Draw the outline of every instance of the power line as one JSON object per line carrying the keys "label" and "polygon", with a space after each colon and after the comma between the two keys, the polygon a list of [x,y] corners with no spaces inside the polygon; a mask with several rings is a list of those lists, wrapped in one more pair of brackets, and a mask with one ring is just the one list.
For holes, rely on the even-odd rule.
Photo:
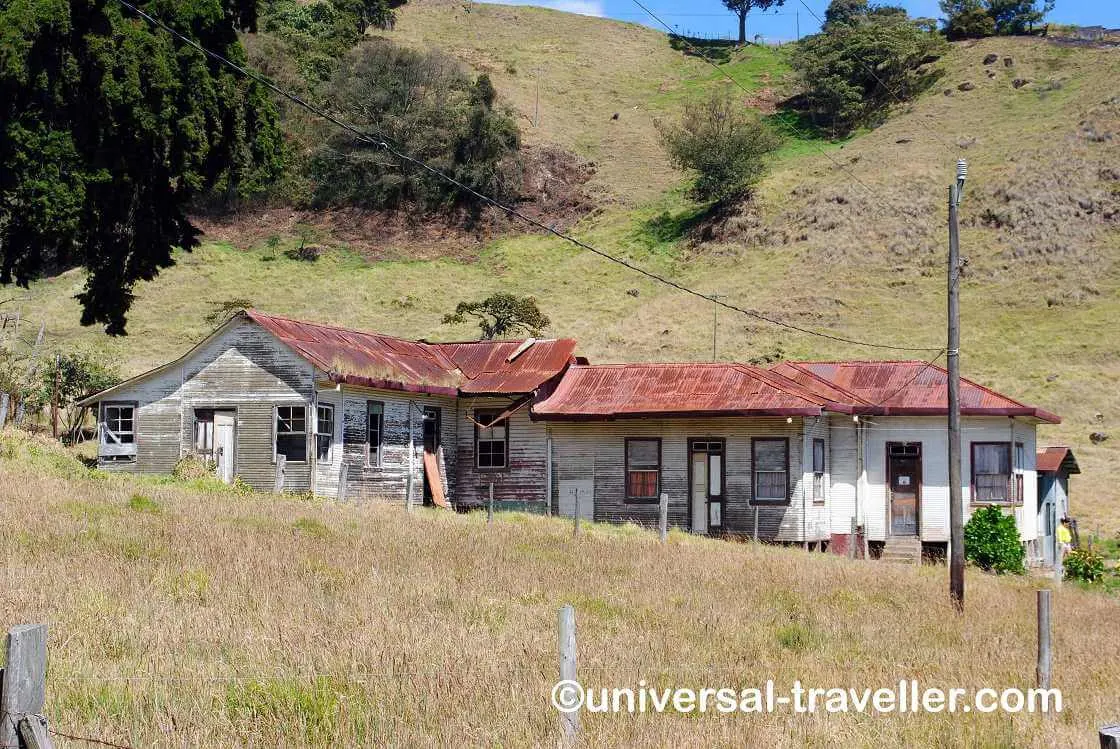
{"label": "power line", "polygon": [[[878,199],[878,195],[841,162],[832,157],[822,148],[813,143],[811,138],[803,131],[778,117],[775,122],[797,137],[809,143],[838,168],[845,172],[850,178],[864,189],[874,198]],[[717,63],[712,60],[685,37],[679,37],[690,50],[732,83],[750,96],[754,96],[757,92],[750,90]],[[639,0],[632,0],[635,4],[672,34],[679,36],[670,25],[646,6]]]}
{"label": "power line", "polygon": [[281,96],[354,135],[358,140],[379,148],[401,160],[417,167],[519,220],[659,283],[749,317],[797,332],[847,344],[899,351],[930,351],[941,350],[931,347],[900,346],[866,341],[818,331],[781,321],[763,314],[717,299],[594,247],[564,232],[509,207],[394,147],[383,137],[376,138],[301,98],[281,88],[263,76],[208,49],[126,0],[115,0],[121,5],[200,52],[235,70]]}
{"label": "power line", "polygon": [[925,372],[934,366],[937,361],[946,353],[946,349],[941,349],[934,357],[927,362],[908,380],[900,387],[874,405],[885,406],[892,399],[907,388],[921,376]]}

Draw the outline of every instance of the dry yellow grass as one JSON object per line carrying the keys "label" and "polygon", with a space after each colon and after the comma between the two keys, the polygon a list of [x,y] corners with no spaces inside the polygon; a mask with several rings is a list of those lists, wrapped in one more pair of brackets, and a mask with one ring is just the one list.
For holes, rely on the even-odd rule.
{"label": "dry yellow grass", "polygon": [[[481,517],[380,506],[356,507],[229,491],[218,486],[91,475],[58,449],[9,431],[0,440],[0,547],[4,550],[0,624],[41,621],[51,625],[47,713],[58,730],[143,746],[552,745],[558,722],[547,695],[557,677],[555,620],[559,605],[574,603],[579,629],[579,677],[593,685],[751,686],[765,682],[879,688],[913,677],[930,686],[1030,687],[1034,679],[1034,580],[968,575],[968,612],[958,618],[946,603],[945,569],[892,567],[788,550],[674,536],[667,547],[634,528],[592,527],[576,541],[563,521],[502,515],[492,527]],[[1120,617],[1116,600],[1066,587],[1055,592],[1055,685],[1064,691],[1066,710],[1055,719],[1007,715],[831,716],[583,716],[588,746],[1086,746],[1099,723],[1120,718],[1120,657],[1115,646]]]}

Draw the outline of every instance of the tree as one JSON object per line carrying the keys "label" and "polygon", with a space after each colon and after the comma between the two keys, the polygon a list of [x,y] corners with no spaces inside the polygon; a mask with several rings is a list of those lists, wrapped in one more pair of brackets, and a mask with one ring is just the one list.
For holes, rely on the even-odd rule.
{"label": "tree", "polygon": [[723,3],[728,10],[736,14],[739,22],[738,33],[738,44],[743,46],[746,42],[746,19],[751,9],[756,9],[764,11],[775,5],[780,6],[784,4],[785,0],[723,0]]}
{"label": "tree", "polygon": [[57,399],[62,417],[62,434],[71,438],[81,425],[83,409],[76,407],[75,403],[82,398],[117,384],[120,380],[118,372],[112,367],[90,353],[82,352],[73,352],[50,358],[40,366],[38,380],[32,384],[25,400],[27,407],[33,411],[39,411],[49,407]]}
{"label": "tree", "polygon": [[940,9],[946,15],[945,26],[945,32],[948,39],[953,40],[980,38],[995,35],[995,22],[988,13],[981,0],[941,0]]}
{"label": "tree", "polygon": [[695,175],[691,192],[696,199],[723,204],[745,196],[766,173],[767,155],[776,149],[780,142],[776,134],[756,115],[751,115],[746,107],[725,93],[716,92],[705,98],[687,102],[679,122],[670,124],[658,123],[661,139],[672,163],[679,168],[692,171]]}
{"label": "tree", "polygon": [[1037,0],[941,0],[940,9],[945,15],[945,30],[947,38],[954,40],[1000,35],[1026,34],[1054,8],[1054,0],[1045,0],[1040,8]]}
{"label": "tree", "polygon": [[805,90],[803,98],[811,114],[829,125],[834,135],[844,135],[861,126],[873,125],[880,120],[894,103],[912,98],[932,85],[943,73],[930,65],[947,49],[944,37],[931,31],[925,21],[910,19],[900,8],[888,7],[870,8],[866,13],[849,17],[843,25],[826,27],[822,32],[802,40],[791,57],[791,64],[799,75]]}
{"label": "tree", "polygon": [[[282,169],[282,143],[274,106],[266,90],[117,5],[103,0],[30,0],[0,3],[0,177],[0,282],[26,285],[41,274],[81,265],[87,269],[86,285],[79,295],[82,324],[104,323],[110,335],[124,335],[134,282],[152,278],[173,263],[172,249],[195,247],[198,233],[186,215],[191,200],[208,195],[231,199],[257,193]],[[255,5],[247,0],[154,1],[142,4],[173,28],[235,62],[245,61],[236,28],[256,25]]]}
{"label": "tree", "polygon": [[550,323],[549,318],[539,311],[534,297],[520,297],[507,293],[499,292],[480,302],[460,302],[457,306],[455,312],[447,315],[441,320],[445,324],[462,324],[469,316],[477,319],[484,341],[509,335],[521,331],[530,336],[539,336]]}
{"label": "tree", "polygon": [[825,11],[824,29],[829,29],[839,25],[850,25],[865,16],[869,10],[868,0],[832,0]]}
{"label": "tree", "polygon": [[1037,4],[1037,0],[986,0],[988,13],[994,22],[996,34],[1003,35],[1023,34],[1031,30],[1035,24],[1041,21],[1054,7],[1054,0],[1046,0],[1040,10]]}
{"label": "tree", "polygon": [[382,29],[391,29],[396,22],[394,10],[404,4],[407,0],[331,0],[332,4],[350,15],[356,20],[358,33],[363,34],[371,27]]}

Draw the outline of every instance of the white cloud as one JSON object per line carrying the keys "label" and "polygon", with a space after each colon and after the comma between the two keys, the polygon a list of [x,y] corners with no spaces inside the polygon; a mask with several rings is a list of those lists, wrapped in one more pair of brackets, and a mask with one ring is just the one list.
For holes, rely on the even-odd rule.
{"label": "white cloud", "polygon": [[575,14],[598,17],[605,17],[606,13],[603,3],[599,0],[484,0],[492,4],[515,5],[532,5]]}

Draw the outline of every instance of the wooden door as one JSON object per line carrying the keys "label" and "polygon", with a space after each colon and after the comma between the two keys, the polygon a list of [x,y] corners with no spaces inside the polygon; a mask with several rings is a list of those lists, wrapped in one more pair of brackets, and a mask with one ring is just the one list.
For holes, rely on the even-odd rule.
{"label": "wooden door", "polygon": [[909,536],[918,535],[919,511],[921,484],[921,443],[888,443],[888,485],[890,509],[890,534],[898,536]]}
{"label": "wooden door", "polygon": [[214,454],[216,466],[216,473],[219,479],[227,484],[233,482],[234,474],[235,444],[235,433],[236,415],[234,411],[214,411],[213,416],[214,442]]}
{"label": "wooden door", "polygon": [[[425,457],[425,462],[431,460],[438,470],[438,452],[440,447],[441,429],[441,409],[437,407],[423,407],[423,447],[425,456],[432,455],[431,459]],[[426,469],[423,473],[423,501],[426,506],[434,503],[434,498],[432,482]]]}
{"label": "wooden door", "polygon": [[693,452],[691,459],[691,524],[693,533],[708,533],[708,497],[707,493],[708,483],[708,456],[706,452]]}

